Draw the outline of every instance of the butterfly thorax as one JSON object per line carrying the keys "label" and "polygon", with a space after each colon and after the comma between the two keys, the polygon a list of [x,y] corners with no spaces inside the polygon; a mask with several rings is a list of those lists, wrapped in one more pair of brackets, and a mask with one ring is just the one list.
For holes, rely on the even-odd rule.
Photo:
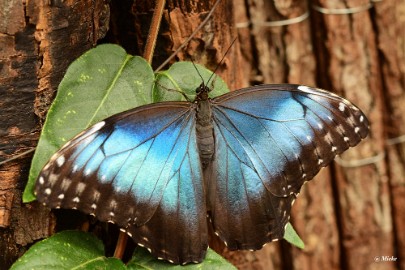
{"label": "butterfly thorax", "polygon": [[195,103],[197,104],[196,115],[196,130],[197,144],[199,149],[199,153],[203,168],[206,168],[211,161],[214,154],[214,148],[215,150],[214,142],[214,138],[212,120],[212,115],[211,104],[208,96],[210,89],[203,84],[201,84],[196,91],[197,97],[196,95]]}

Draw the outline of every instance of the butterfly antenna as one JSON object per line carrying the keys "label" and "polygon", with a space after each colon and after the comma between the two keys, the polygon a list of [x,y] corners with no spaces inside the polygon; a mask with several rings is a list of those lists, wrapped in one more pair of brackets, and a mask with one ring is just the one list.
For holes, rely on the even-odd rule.
{"label": "butterfly antenna", "polygon": [[205,85],[204,79],[203,78],[196,65],[192,59],[191,60],[191,61],[198,74],[202,81],[203,85]]}
{"label": "butterfly antenna", "polygon": [[226,51],[218,64],[214,70],[212,75],[209,78],[207,82],[207,86],[208,85],[210,80],[211,80],[214,75],[216,75],[216,72],[224,60],[226,56],[229,52],[232,47],[237,39],[237,37],[235,37]]}

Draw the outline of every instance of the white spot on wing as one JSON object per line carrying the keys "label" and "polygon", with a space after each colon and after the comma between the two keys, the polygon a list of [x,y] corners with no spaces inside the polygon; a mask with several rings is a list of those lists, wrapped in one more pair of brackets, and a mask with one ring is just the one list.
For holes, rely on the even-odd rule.
{"label": "white spot on wing", "polygon": [[64,194],[62,192],[59,196],[58,194],[58,199],[62,200],[64,198]]}
{"label": "white spot on wing", "polygon": [[100,196],[100,192],[99,192],[96,190],[95,189],[93,195],[93,199],[96,203],[98,201]]}
{"label": "white spot on wing", "polygon": [[80,201],[79,197],[75,197],[75,199],[74,197],[72,201],[76,203],[79,203]]}
{"label": "white spot on wing", "polygon": [[72,181],[68,178],[64,178],[62,181],[61,185],[61,189],[62,191],[66,191],[69,187]]}
{"label": "white spot on wing", "polygon": [[359,127],[355,127],[355,133],[359,133],[360,129]]}
{"label": "white spot on wing", "polygon": [[342,112],[344,112],[345,108],[345,104],[341,102],[339,104],[339,110]]}
{"label": "white spot on wing", "polygon": [[364,118],[362,114],[359,119],[360,122],[363,122],[364,120]]}
{"label": "white spot on wing", "polygon": [[58,174],[54,174],[52,172],[49,176],[48,181],[49,182],[52,187],[58,179]]}
{"label": "white spot on wing", "polygon": [[51,189],[50,188],[46,188],[44,191],[44,192],[46,195],[50,195],[51,193]]}
{"label": "white spot on wing", "polygon": [[61,167],[65,162],[65,158],[64,155],[59,156],[56,160],[56,164],[59,166],[57,167]]}
{"label": "white spot on wing", "polygon": [[41,175],[38,180],[39,184],[43,185],[45,181],[43,177]]}
{"label": "white spot on wing", "polygon": [[91,169],[87,169],[84,173],[84,176],[86,176],[90,175],[91,171]]}
{"label": "white spot on wing", "polygon": [[86,186],[86,184],[82,182],[79,182],[77,186],[76,187],[76,194],[78,194],[78,195],[82,193],[84,190]]}
{"label": "white spot on wing", "polygon": [[330,132],[327,132],[325,135],[325,140],[331,142],[332,140],[332,138]]}
{"label": "white spot on wing", "polygon": [[116,208],[117,206],[117,202],[115,200],[111,200],[110,205],[111,208]]}

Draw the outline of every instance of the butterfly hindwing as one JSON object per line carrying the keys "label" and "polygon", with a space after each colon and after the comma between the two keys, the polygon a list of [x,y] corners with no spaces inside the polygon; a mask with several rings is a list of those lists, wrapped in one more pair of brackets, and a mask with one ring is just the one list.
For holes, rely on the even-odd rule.
{"label": "butterfly hindwing", "polygon": [[361,111],[345,99],[323,90],[295,85],[263,85],[235,91],[212,100],[216,154],[209,180],[209,201],[211,212],[211,217],[215,230],[231,249],[257,249],[267,242],[283,237],[285,226],[288,222],[291,206],[303,183],[311,179],[338,154],[355,145],[368,134],[368,123]]}
{"label": "butterfly hindwing", "polygon": [[41,172],[36,185],[37,199],[53,208],[74,208],[95,216],[102,221],[109,221],[117,224],[130,235],[139,244],[148,248],[157,257],[178,263],[202,260],[207,248],[206,214],[201,170],[195,136],[195,112],[187,102],[174,102],[144,106],[116,115],[96,124],[70,141],[55,154]]}

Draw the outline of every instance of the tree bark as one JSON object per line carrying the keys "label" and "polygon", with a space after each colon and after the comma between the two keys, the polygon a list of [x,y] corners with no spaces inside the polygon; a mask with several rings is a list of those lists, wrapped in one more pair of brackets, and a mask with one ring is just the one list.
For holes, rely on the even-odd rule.
{"label": "tree bark", "polygon": [[[55,1],[12,1],[0,1],[0,67],[0,91],[1,95],[0,110],[0,152],[1,160],[7,159],[28,149],[35,147],[40,131],[41,124],[51,103],[58,85],[69,64],[82,53],[96,44],[98,39],[104,36],[108,28],[109,7],[105,1],[73,1],[63,2]],[[53,221],[48,211],[36,203],[28,204],[22,204],[21,195],[28,177],[31,155],[1,165],[0,176],[0,244],[0,269],[7,269],[26,250],[26,246],[34,241],[49,235],[53,229]]]}
{"label": "tree bark", "polygon": [[[317,39],[315,43],[319,53],[319,70],[325,71],[324,76],[320,77],[322,86],[331,89],[344,96],[359,106],[368,117],[371,123],[371,133],[368,139],[356,147],[342,155],[343,160],[351,161],[369,157],[376,156],[384,151],[384,125],[382,117],[384,109],[383,94],[375,32],[374,34],[371,13],[366,10],[352,14],[334,15],[315,13],[313,17],[313,26],[322,25],[322,29],[316,33]],[[335,166],[335,188],[337,195],[337,215],[342,250],[341,259],[342,267],[349,269],[395,269],[395,263],[386,262],[378,265],[373,258],[385,254],[394,254],[394,247],[391,215],[390,194],[387,179],[387,167],[383,159],[367,166],[356,166],[352,168],[339,166]],[[315,4],[329,9],[357,7],[364,5],[364,1],[352,0],[339,3],[332,1],[315,1]]]}
{"label": "tree bark", "polygon": [[403,17],[405,6],[405,1],[389,1],[379,3],[375,9],[375,28],[378,35],[377,44],[379,50],[380,56],[381,77],[383,86],[383,93],[386,107],[383,112],[386,116],[383,119],[386,132],[386,143],[388,175],[392,209],[393,231],[395,239],[396,253],[393,255],[400,259],[399,264],[399,269],[405,269],[405,206],[405,146],[404,142],[405,126],[405,36],[405,21]]}

